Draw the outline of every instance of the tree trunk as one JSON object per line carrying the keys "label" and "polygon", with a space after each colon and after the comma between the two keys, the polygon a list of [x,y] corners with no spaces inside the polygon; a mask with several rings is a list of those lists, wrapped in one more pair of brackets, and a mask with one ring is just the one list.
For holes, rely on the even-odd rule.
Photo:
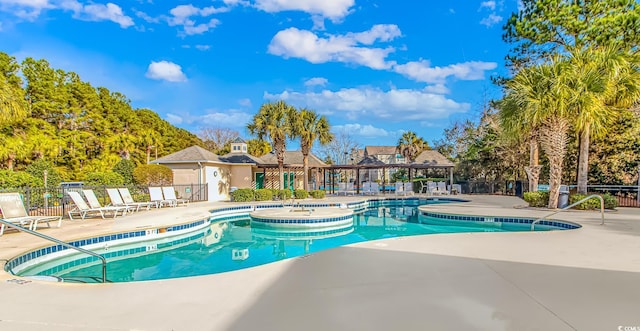
{"label": "tree trunk", "polygon": [[539,177],[542,166],[539,165],[539,154],[538,141],[535,135],[531,137],[529,144],[530,144],[530,159],[529,166],[525,167],[525,171],[528,177],[529,183],[529,192],[536,192],[538,189]]}
{"label": "tree trunk", "polygon": [[10,154],[7,160],[7,166],[8,170],[13,170],[14,166],[15,155],[14,154]]}
{"label": "tree trunk", "polygon": [[150,159],[151,147],[148,146],[146,149],[146,164],[149,164],[150,163]]}
{"label": "tree trunk", "polygon": [[303,170],[304,168],[303,181],[304,179],[303,187],[305,191],[308,191],[308,154],[303,154]]}
{"label": "tree trunk", "polygon": [[589,163],[588,161],[589,155],[590,133],[590,128],[588,122],[584,129],[580,133],[580,138],[579,158],[578,162],[577,185],[577,193],[583,194],[587,194],[588,174]]}
{"label": "tree trunk", "polygon": [[544,122],[543,128],[540,134],[541,145],[549,160],[550,168],[549,193],[549,198],[548,209],[556,209],[557,207],[560,186],[562,178],[562,170],[563,160],[566,153],[568,122],[562,118],[550,118]]}

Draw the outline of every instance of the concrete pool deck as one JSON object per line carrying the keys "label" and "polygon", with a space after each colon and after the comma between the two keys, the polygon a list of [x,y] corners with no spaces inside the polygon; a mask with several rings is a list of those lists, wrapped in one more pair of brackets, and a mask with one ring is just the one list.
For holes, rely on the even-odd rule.
{"label": "concrete pool deck", "polygon": [[[0,330],[326,330],[617,330],[621,327],[640,327],[640,208],[620,208],[605,215],[605,225],[601,227],[599,212],[566,211],[552,218],[581,224],[581,229],[545,232],[443,234],[396,238],[361,243],[244,270],[213,275],[158,281],[105,284],[71,284],[34,281],[20,282],[21,278],[0,271]],[[230,203],[199,203],[183,207],[147,211],[115,219],[64,220],[62,228],[42,229],[42,233],[65,240],[167,224],[174,224],[205,217],[209,209]],[[500,196],[455,196],[470,199],[469,203],[430,205],[432,211],[455,214],[542,217],[550,211],[516,207],[526,205],[519,198]],[[0,260],[47,244],[38,238],[10,230],[0,238]],[[324,201],[356,201],[363,197],[339,197]]]}

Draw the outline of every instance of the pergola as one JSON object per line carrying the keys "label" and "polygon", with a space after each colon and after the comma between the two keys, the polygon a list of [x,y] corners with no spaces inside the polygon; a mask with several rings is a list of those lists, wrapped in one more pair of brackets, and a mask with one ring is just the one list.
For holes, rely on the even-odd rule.
{"label": "pergola", "polygon": [[[409,182],[412,178],[412,169],[418,170],[419,169],[449,169],[449,184],[451,188],[453,184],[453,169],[456,165],[438,152],[433,150],[425,150],[417,157],[414,162],[408,163],[388,164],[383,162],[372,156],[368,156],[356,164],[348,165],[331,165],[324,169],[332,172],[343,170],[350,170],[355,171],[355,183],[356,193],[360,192],[360,170],[383,170],[383,182],[386,182],[385,173],[384,169],[407,169]],[[330,192],[335,194],[334,190],[335,182],[334,176],[330,176]],[[385,192],[384,184],[382,187],[383,193]],[[326,182],[326,174],[324,177]]]}

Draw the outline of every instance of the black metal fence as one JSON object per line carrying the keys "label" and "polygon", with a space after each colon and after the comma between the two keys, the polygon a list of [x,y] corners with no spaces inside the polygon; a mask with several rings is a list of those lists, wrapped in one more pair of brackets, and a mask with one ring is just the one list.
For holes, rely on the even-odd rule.
{"label": "black metal fence", "polygon": [[[106,190],[109,188],[117,188],[108,186],[84,186],[70,188],[58,187],[54,188],[34,187],[27,187],[16,189],[0,189],[0,192],[18,192],[22,194],[25,207],[31,216],[67,216],[67,212],[73,207],[73,203],[66,193],[68,191],[80,191],[83,189],[92,189],[102,205],[107,205],[111,203]],[[204,201],[208,201],[208,193],[207,184],[187,184],[185,185],[173,185],[177,197],[189,200],[193,202]],[[130,186],[128,188],[132,196],[135,201],[149,201],[149,194],[148,187],[142,187]]]}

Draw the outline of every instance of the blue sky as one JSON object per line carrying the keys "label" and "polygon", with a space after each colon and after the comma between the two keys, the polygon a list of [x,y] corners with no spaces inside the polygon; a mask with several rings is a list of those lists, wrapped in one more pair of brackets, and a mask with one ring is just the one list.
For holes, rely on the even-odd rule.
{"label": "blue sky", "polygon": [[402,132],[413,130],[432,144],[455,120],[476,119],[485,100],[499,97],[500,91],[489,82],[491,75],[505,75],[504,59],[509,47],[501,41],[503,23],[517,8],[517,1],[343,0],[226,0],[204,1],[115,0],[111,2],[72,0],[0,0],[0,49],[21,61],[26,57],[45,58],[56,68],[75,72],[93,85],[124,93],[136,108],[148,107],[173,124],[196,133],[204,127],[232,128],[248,138],[245,126],[263,103],[281,99],[297,107],[307,107],[327,116],[335,131],[346,131],[361,145],[395,145]]}

